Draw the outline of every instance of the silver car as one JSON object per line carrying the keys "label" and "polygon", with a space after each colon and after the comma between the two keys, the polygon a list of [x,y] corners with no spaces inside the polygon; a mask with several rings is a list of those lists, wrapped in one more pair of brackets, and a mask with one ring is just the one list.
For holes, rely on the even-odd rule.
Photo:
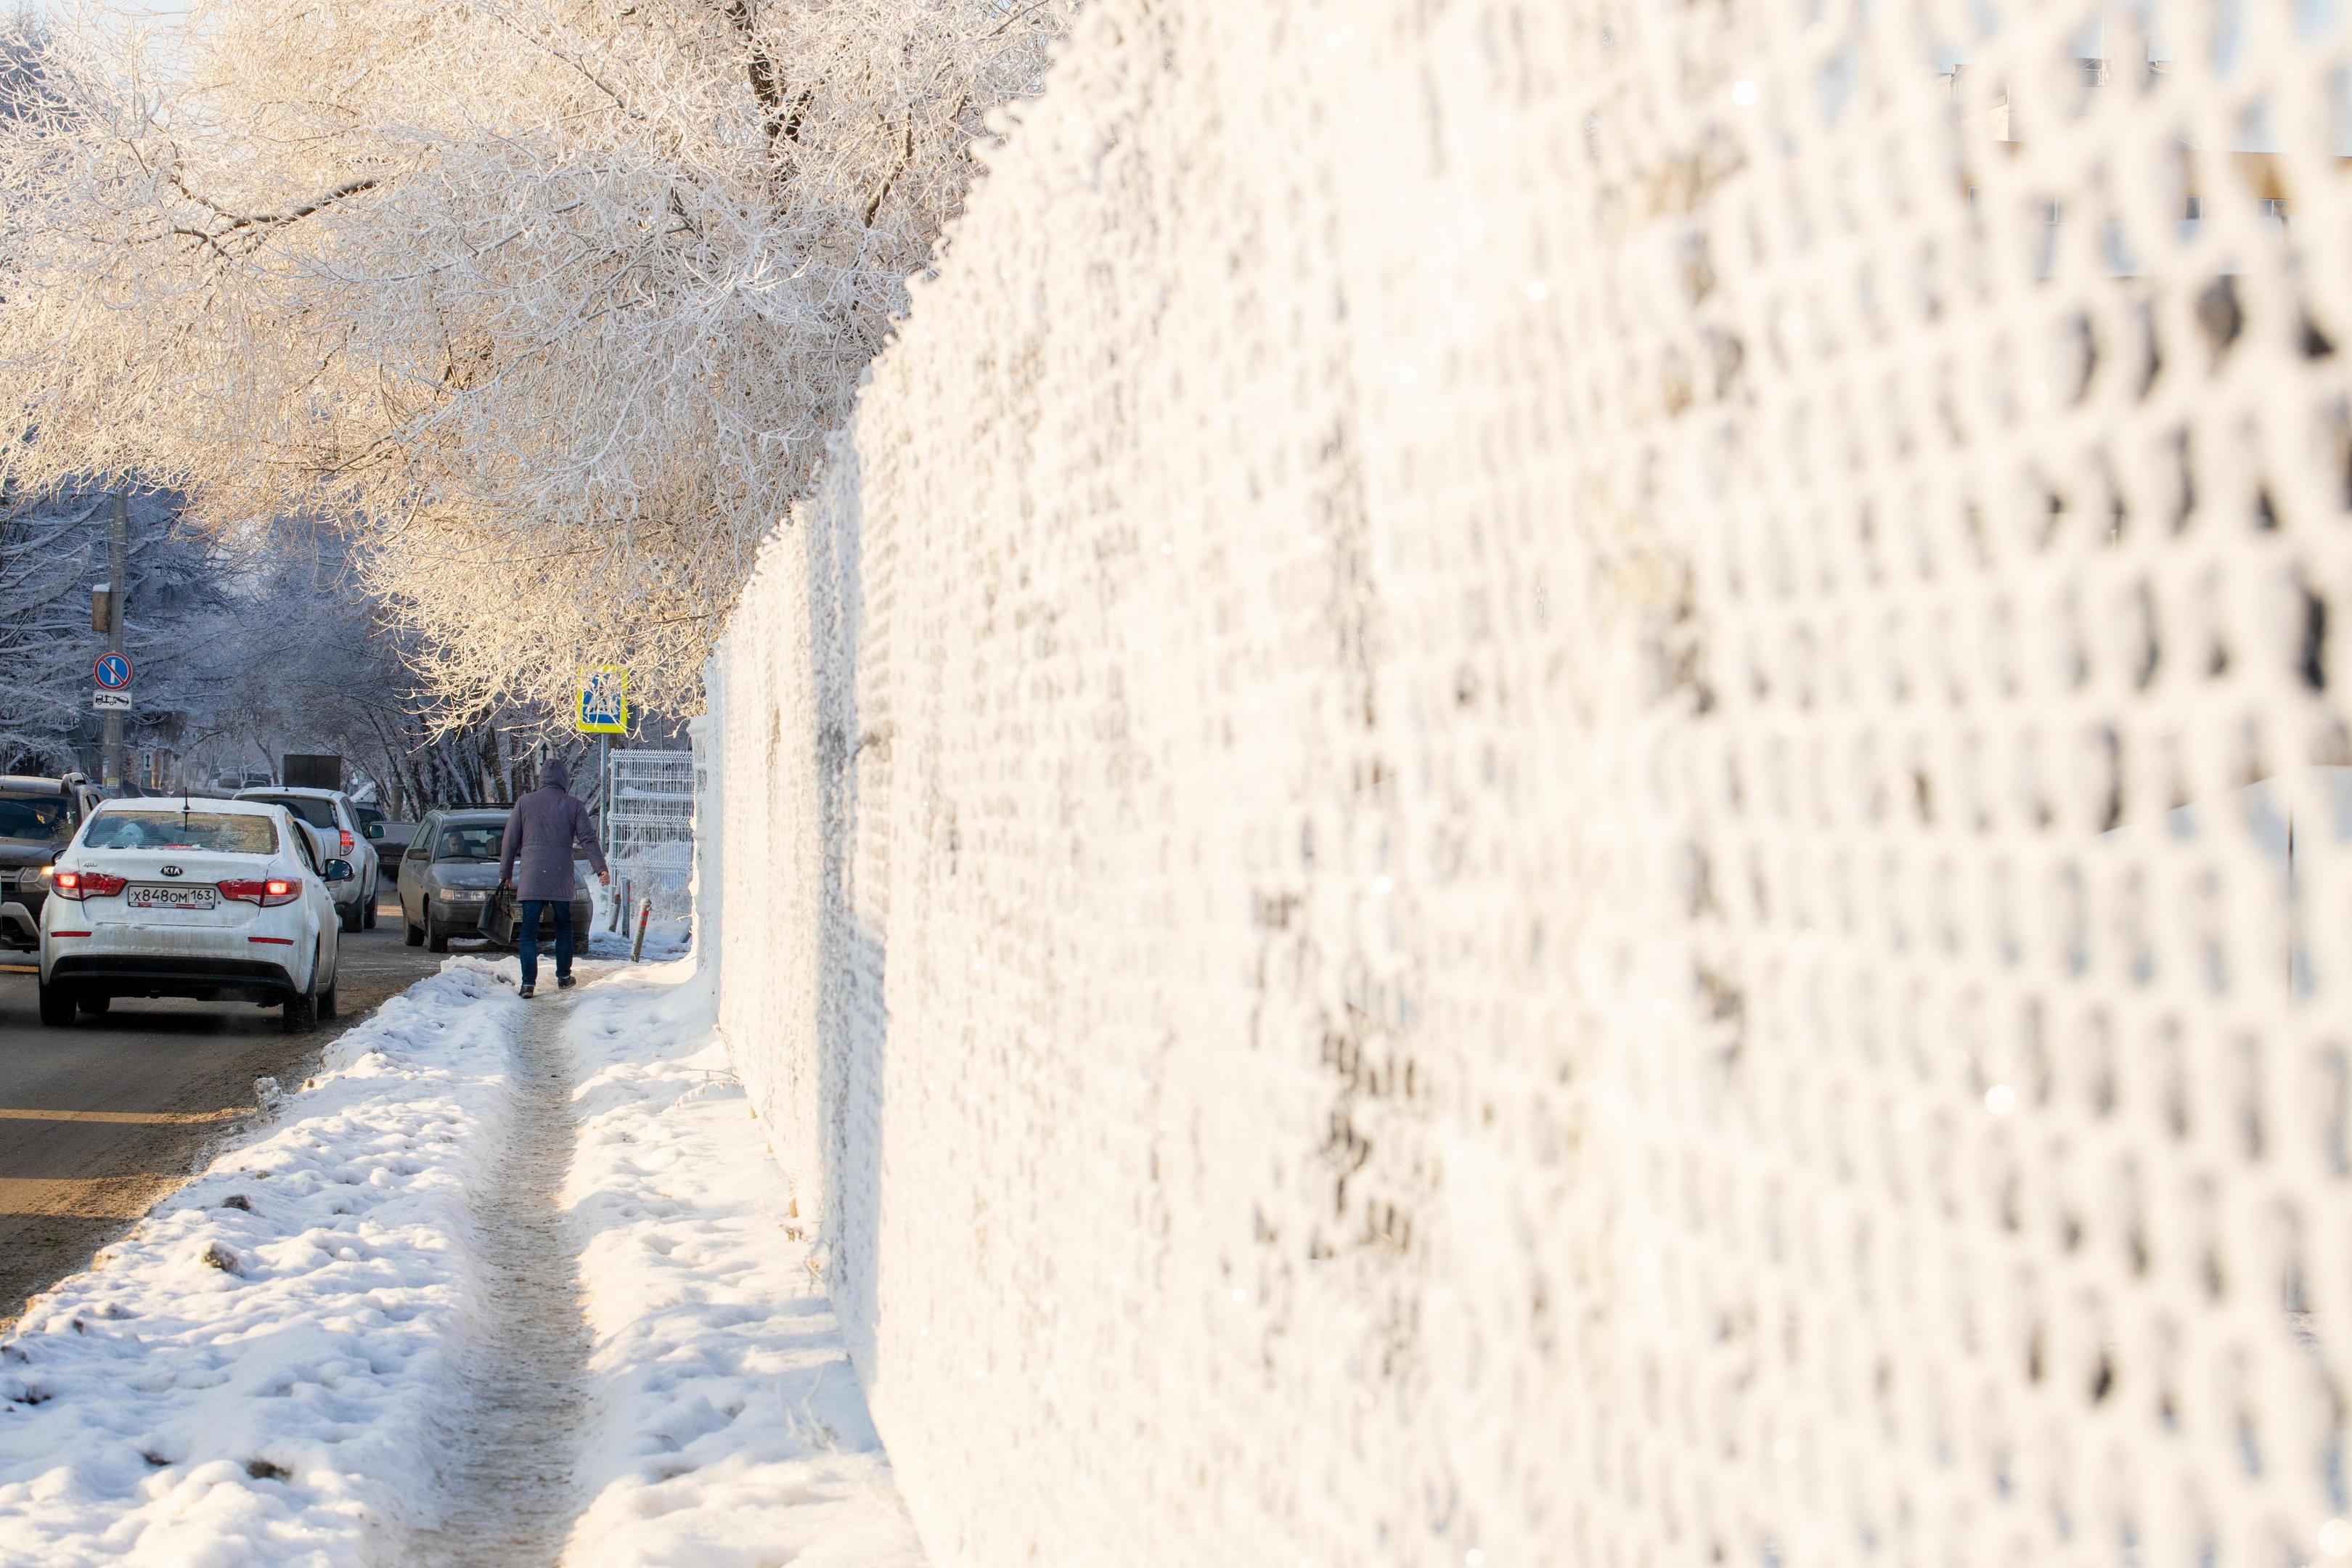
{"label": "silver car", "polygon": [[[425,945],[432,952],[447,952],[451,937],[479,937],[483,913],[498,884],[499,858],[509,811],[504,808],[463,808],[432,812],[419,825],[398,863],[397,885],[407,945]],[[595,910],[581,864],[575,860],[572,909],[575,941],[584,952]],[[542,932],[551,934],[551,915],[542,911]]]}
{"label": "silver car", "polygon": [[320,857],[349,859],[356,874],[346,886],[338,886],[334,894],[343,931],[374,928],[381,867],[374,841],[382,837],[382,825],[362,825],[349,797],[341,792],[310,787],[277,787],[241,789],[234,798],[280,805],[310,830]]}

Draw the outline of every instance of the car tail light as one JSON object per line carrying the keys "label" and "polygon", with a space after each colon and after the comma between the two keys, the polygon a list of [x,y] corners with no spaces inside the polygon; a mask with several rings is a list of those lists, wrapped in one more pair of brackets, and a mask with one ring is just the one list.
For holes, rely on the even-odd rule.
{"label": "car tail light", "polygon": [[216,885],[223,897],[231,900],[250,902],[261,907],[276,907],[292,903],[300,897],[301,884],[298,879],[271,879],[265,880],[258,879],[221,881]]}
{"label": "car tail light", "polygon": [[341,850],[343,856],[348,856],[352,849],[354,842],[353,835],[347,830],[340,830]]}
{"label": "car tail light", "polygon": [[86,898],[111,896],[121,892],[126,885],[126,879],[101,872],[83,870],[58,872],[54,880],[54,889],[58,896],[71,901],[79,901]]}

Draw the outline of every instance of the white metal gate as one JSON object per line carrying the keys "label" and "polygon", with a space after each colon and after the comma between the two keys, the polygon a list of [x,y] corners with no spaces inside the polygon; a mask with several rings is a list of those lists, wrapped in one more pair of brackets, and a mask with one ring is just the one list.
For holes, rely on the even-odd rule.
{"label": "white metal gate", "polygon": [[604,838],[616,892],[625,884],[633,901],[650,904],[656,918],[684,917],[688,911],[688,882],[691,871],[695,793],[694,756],[688,751],[614,750],[605,763]]}

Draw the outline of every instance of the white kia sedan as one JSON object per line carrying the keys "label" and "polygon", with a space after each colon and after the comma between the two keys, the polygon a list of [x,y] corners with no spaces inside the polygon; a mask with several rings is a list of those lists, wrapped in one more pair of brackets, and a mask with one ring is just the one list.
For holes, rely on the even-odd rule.
{"label": "white kia sedan", "polygon": [[77,1013],[103,1013],[114,996],[237,999],[282,1007],[288,1030],[303,1030],[334,1013],[340,917],[331,890],[354,876],[348,860],[320,857],[313,839],[280,805],[244,801],[144,799],[108,801],[92,813],[57,858],[41,919],[38,1009],[43,1025],[70,1025]]}

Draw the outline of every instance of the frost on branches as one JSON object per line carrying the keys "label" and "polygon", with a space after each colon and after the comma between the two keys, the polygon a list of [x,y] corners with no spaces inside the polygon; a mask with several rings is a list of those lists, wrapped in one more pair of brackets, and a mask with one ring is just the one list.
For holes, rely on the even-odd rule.
{"label": "frost on branches", "polygon": [[[92,661],[108,646],[104,634],[91,630],[91,588],[109,579],[112,495],[85,485],[67,485],[28,497],[0,489],[0,772],[61,772],[89,764],[98,745],[100,721],[91,710]],[[125,726],[131,749],[174,743],[208,715],[226,684],[217,658],[233,622],[232,592],[239,563],[222,539],[183,527],[176,497],[145,490],[128,497],[125,560],[129,604],[125,647],[138,673],[137,703]]]}
{"label": "frost on branches", "polygon": [[690,707],[696,672],[761,535],[797,494],[971,175],[969,150],[989,109],[1032,91],[1073,0],[853,0],[821,6],[756,0],[239,0],[199,5],[172,39],[83,18],[62,22],[12,84],[0,157],[0,419],[22,433],[6,476],[21,488],[123,473],[185,491],[197,516],[224,523],[299,512],[350,521],[363,579],[415,633],[425,686],[478,713],[510,702],[562,702],[579,663],[622,658],[656,705]]}

